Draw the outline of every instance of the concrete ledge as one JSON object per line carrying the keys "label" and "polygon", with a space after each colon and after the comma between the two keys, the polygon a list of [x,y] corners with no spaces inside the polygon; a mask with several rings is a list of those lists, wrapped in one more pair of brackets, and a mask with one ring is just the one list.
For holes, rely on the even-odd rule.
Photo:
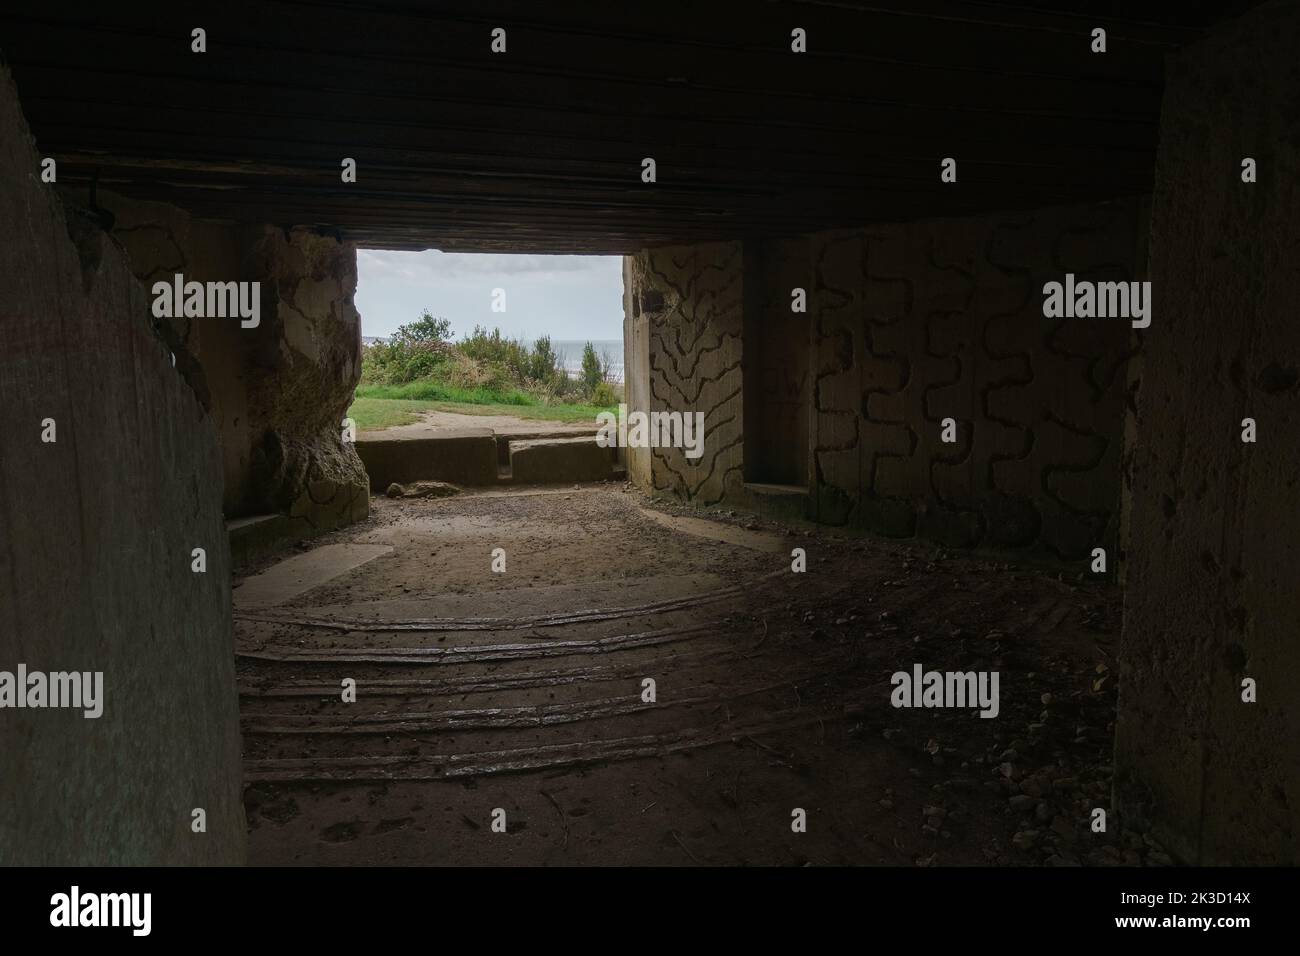
{"label": "concrete ledge", "polygon": [[810,497],[808,488],[799,486],[750,482],[743,484],[747,506],[757,512],[768,516],[789,519],[805,519],[809,517],[809,507]]}
{"label": "concrete ledge", "polygon": [[368,474],[372,493],[383,493],[391,483],[405,483],[418,480],[434,480],[463,485],[494,485],[498,479],[496,438],[490,428],[446,431],[435,438],[421,437],[389,437],[382,433],[358,436],[356,447]]}
{"label": "concrete ledge", "polygon": [[284,514],[265,514],[228,520],[226,524],[233,567],[238,568],[257,558],[277,550],[289,539],[291,520]]}
{"label": "concrete ledge", "polygon": [[615,459],[612,449],[599,447],[593,435],[581,437],[516,441],[510,442],[510,460],[512,481],[516,483],[552,483],[606,480],[612,478]]}

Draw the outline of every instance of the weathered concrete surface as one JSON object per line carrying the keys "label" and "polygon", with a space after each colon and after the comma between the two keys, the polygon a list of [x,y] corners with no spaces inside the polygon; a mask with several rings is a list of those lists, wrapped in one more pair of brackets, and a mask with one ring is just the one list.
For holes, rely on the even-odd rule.
{"label": "weathered concrete surface", "polygon": [[[920,535],[954,545],[1041,549],[1063,559],[1082,559],[1098,544],[1114,551],[1117,540],[1126,365],[1132,328],[1125,319],[1044,319],[1042,285],[1067,273],[1098,281],[1139,279],[1141,201],[1041,210],[1010,216],[884,226],[813,236],[815,467],[818,518],[900,536]],[[944,418],[956,420],[956,444],[940,441]]]}
{"label": "weathered concrete surface", "polygon": [[293,533],[293,523],[285,514],[271,513],[231,519],[226,522],[232,564],[233,568],[240,568],[260,557],[280,550]]}
{"label": "weathered concrete surface", "polygon": [[[754,240],[745,243],[744,395],[745,399],[744,470],[746,482],[809,488],[814,481],[809,439],[812,377],[810,373],[812,272],[811,243],[806,236],[787,240]],[[791,291],[800,288],[804,294],[797,303]]]}
{"label": "weathered concrete surface", "polygon": [[[633,401],[647,400],[649,410],[705,414],[703,455],[688,459],[680,448],[649,448],[648,487],[644,463],[629,452],[629,473],[642,489],[702,505],[715,504],[727,497],[743,495],[743,442],[741,345],[743,334],[743,260],[741,242],[655,248],[629,258],[627,278],[634,301],[646,326],[648,395],[642,400],[629,384],[629,410],[636,410]],[[628,345],[629,367],[625,379],[630,383],[636,373],[634,348]]]}
{"label": "weathered concrete surface", "polygon": [[252,343],[248,396],[255,440],[251,464],[251,510],[280,510],[317,532],[349,524],[368,515],[367,474],[352,442],[343,440],[342,424],[361,373],[360,318],[354,304],[357,279],[355,246],[302,228],[287,232],[263,225],[246,248],[251,271],[262,283],[262,322]]}
{"label": "weathered concrete surface", "polygon": [[498,481],[498,457],[496,439],[490,428],[444,430],[436,438],[422,437],[418,434],[408,437],[389,437],[387,431],[365,433],[358,436],[356,447],[369,475],[371,489],[376,493],[383,493],[391,483],[404,483],[423,479],[444,481],[462,485],[492,485]]}
{"label": "weathered concrete surface", "polygon": [[[1300,466],[1300,332],[1294,319],[1300,284],[1296,255],[1300,245],[1300,115],[1294,110],[1300,77],[1294,46],[1300,33],[1300,7],[1268,3],[1170,60],[1152,217],[1151,272],[1158,312],[1146,334],[1134,453],[1116,768],[1120,821],[1146,823],[1186,861],[1208,864],[1300,863],[1300,655],[1296,653],[1300,602],[1295,573],[1300,561],[1300,512],[1295,505]],[[1241,182],[1242,157],[1258,160],[1258,183]],[[1258,681],[1258,704],[1241,702],[1242,679]],[[1258,423],[1258,443],[1241,442],[1242,418]]]}
{"label": "weathered concrete surface", "polygon": [[[351,444],[342,440],[342,423],[360,374],[360,319],[353,302],[356,286],[355,246],[305,229],[282,230],[271,226],[201,221],[166,203],[140,202],[100,190],[94,201],[113,216],[113,234],[128,251],[132,270],[147,287],[181,273],[188,280],[261,282],[261,317],[257,328],[243,328],[238,320],[212,317],[159,319],[160,331],[176,358],[177,367],[190,382],[218,426],[223,451],[224,507],[227,518],[274,512],[287,514],[286,535],[302,537],[361,519],[369,512],[364,469]],[[88,204],[91,197],[80,191],[74,198]]]}
{"label": "weathered concrete surface", "polygon": [[[0,248],[0,399],[7,425],[0,433],[0,669],[103,671],[103,715],[95,720],[65,709],[0,709],[0,865],[237,864],[246,856],[229,590],[229,556],[221,510],[221,459],[216,429],[151,328],[150,303],[119,247],[93,224],[66,210],[39,178],[39,164],[7,72],[0,70],[0,219],[9,231]],[[191,550],[206,548],[207,573],[191,572]],[[206,833],[191,832],[193,809],[206,810]],[[42,420],[54,419],[56,442],[42,443]]]}
{"label": "weathered concrete surface", "polygon": [[[624,256],[622,266],[624,291],[623,296],[624,315],[623,330],[625,373],[624,378],[625,403],[630,411],[650,411],[650,385],[649,344],[650,312],[643,308],[643,297],[647,307],[658,306],[658,298],[654,290],[646,288],[644,282],[638,287],[636,257]],[[626,466],[630,480],[639,488],[649,491],[653,485],[650,450],[646,448],[620,449],[620,455]]]}
{"label": "weathered concrete surface", "polygon": [[606,480],[612,478],[615,461],[615,449],[600,447],[593,436],[514,441],[509,444],[511,480],[516,483],[550,483]]}
{"label": "weathered concrete surface", "polygon": [[[652,450],[650,484],[636,467],[629,469],[638,486],[704,505],[722,502],[765,511],[776,499],[748,491],[743,482],[810,488],[809,514],[823,523],[850,525],[897,537],[923,536],[953,545],[1029,549],[1067,560],[1086,558],[1094,546],[1117,548],[1127,364],[1133,350],[1131,325],[1124,318],[1045,320],[1041,313],[1043,283],[1072,272],[1083,280],[1131,280],[1141,278],[1144,202],[1137,199],[1003,216],[875,226],[790,239],[731,244],[657,248],[628,259],[631,301],[648,318],[650,407],[707,412],[705,455],[694,464],[675,451]],[[791,312],[793,288],[806,289],[808,313]],[[940,441],[944,418],[956,420],[957,443]]]}
{"label": "weathered concrete surface", "polygon": [[238,609],[271,607],[283,604],[339,576],[392,551],[390,545],[330,544],[284,559],[266,570],[243,580],[233,594],[233,605]]}

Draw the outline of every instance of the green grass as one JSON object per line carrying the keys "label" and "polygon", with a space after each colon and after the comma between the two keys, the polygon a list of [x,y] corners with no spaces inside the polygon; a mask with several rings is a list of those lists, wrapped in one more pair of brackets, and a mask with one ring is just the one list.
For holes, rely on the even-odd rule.
{"label": "green grass", "polygon": [[538,404],[538,400],[527,393],[513,388],[501,391],[481,387],[470,389],[447,385],[429,380],[418,380],[401,385],[365,385],[358,387],[355,395],[359,398],[369,398],[395,400],[437,401],[464,404],[528,406]]}
{"label": "green grass", "polygon": [[[417,382],[402,386],[364,386],[357,389],[357,396],[347,415],[355,421],[359,431],[374,431],[418,421],[422,412],[433,410],[470,415],[508,415],[523,419],[565,422],[590,422],[594,425],[598,413],[615,409],[587,405],[541,404],[533,397],[521,392],[514,392],[509,397],[522,396],[529,404],[498,400],[501,394],[483,390],[456,389],[425,382]],[[414,397],[403,393],[412,391],[424,394],[449,392],[458,394],[461,398]]]}

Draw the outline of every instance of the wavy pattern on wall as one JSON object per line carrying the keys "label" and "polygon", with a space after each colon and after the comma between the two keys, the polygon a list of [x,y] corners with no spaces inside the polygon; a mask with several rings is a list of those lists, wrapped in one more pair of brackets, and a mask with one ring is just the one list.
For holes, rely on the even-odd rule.
{"label": "wavy pattern on wall", "polygon": [[[792,243],[764,245],[760,295],[745,295],[742,243],[652,249],[632,259],[633,290],[649,319],[651,408],[706,412],[706,455],[693,463],[675,449],[653,450],[653,489],[701,504],[714,504],[743,489],[742,304],[762,311],[761,322],[789,321],[787,294],[767,288],[773,277],[805,277],[809,293],[811,433],[808,450],[815,516],[823,523],[859,526],[896,537],[924,536],[957,546],[1033,547],[1070,560],[1086,556],[1094,546],[1116,547],[1127,368],[1133,351],[1126,319],[1043,319],[1042,285],[1072,272],[1082,280],[1136,279],[1139,217],[1146,206],[1138,199],[977,219],[901,224],[821,233]],[[940,438],[944,418],[957,421],[957,442],[944,444]]]}
{"label": "wavy pattern on wall", "polygon": [[[1138,200],[985,219],[896,225],[814,235],[814,345],[816,360],[814,455],[820,520],[853,524],[895,536],[920,535],[963,546],[1040,547],[1062,558],[1085,557],[1093,546],[1116,544],[1126,368],[1131,353],[1129,324],[1121,319],[1044,320],[1041,313],[1042,284],[1070,273],[1097,281],[1134,279]],[[949,416],[957,421],[957,443],[940,442],[941,421]]]}
{"label": "wavy pattern on wall", "polygon": [[650,411],[704,412],[704,453],[697,459],[687,458],[681,448],[656,448],[651,451],[652,490],[703,505],[715,504],[743,483],[742,352],[742,248],[738,242],[685,247],[668,247],[649,250],[634,257],[630,271],[634,295],[649,321],[649,380]]}

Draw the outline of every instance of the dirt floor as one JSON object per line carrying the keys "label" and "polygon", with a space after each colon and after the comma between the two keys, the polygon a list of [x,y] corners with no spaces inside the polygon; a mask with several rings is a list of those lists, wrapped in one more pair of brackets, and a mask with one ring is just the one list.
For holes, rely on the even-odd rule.
{"label": "dirt floor", "polygon": [[[501,490],[438,499],[374,499],[369,521],[303,546],[308,551],[345,543],[380,547],[350,552],[365,562],[279,604],[240,608],[236,581],[236,624],[251,861],[265,864],[1097,865],[1166,863],[1166,855],[1139,834],[1090,831],[1091,810],[1110,807],[1117,588],[925,546],[856,538],[720,512],[701,514],[649,501],[622,484]],[[998,670],[1000,716],[982,720],[974,710],[892,708],[890,675],[918,663],[935,670]],[[792,573],[790,551],[807,550],[807,573]],[[506,572],[491,571],[494,548],[505,549]],[[342,701],[343,680],[356,680],[356,702]],[[791,830],[797,809],[806,811],[806,833]],[[646,678],[655,681],[655,702],[643,700]],[[496,810],[504,810],[505,833],[492,828]]]}

